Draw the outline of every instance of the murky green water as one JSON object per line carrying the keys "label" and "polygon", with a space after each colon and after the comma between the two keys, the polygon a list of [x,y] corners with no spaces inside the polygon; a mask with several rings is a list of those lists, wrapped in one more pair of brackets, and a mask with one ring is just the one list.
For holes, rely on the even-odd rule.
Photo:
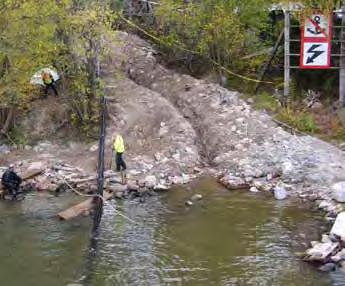
{"label": "murky green water", "polygon": [[[101,235],[95,252],[89,252],[89,244],[90,218],[85,218],[70,222],[60,222],[53,217],[57,212],[71,204],[71,195],[67,194],[58,198],[45,194],[35,194],[27,196],[26,200],[20,203],[2,202],[0,206],[1,219],[0,252],[0,285],[17,286],[50,286],[71,284],[100,286],[107,285],[187,285],[191,286],[208,285],[298,285],[302,286],[345,285],[345,276],[339,273],[326,274],[318,272],[311,266],[298,260],[294,255],[295,251],[302,250],[301,245],[309,240],[319,238],[322,228],[321,218],[305,209],[300,205],[287,202],[278,202],[262,195],[239,192],[229,192],[208,181],[204,181],[190,190],[174,190],[168,193],[148,198],[142,205],[137,201],[129,201],[118,203],[117,208],[130,218],[136,221],[138,225],[131,223],[114,212],[115,201],[105,206]],[[204,199],[188,209],[184,205],[184,200],[196,192],[204,194]]]}

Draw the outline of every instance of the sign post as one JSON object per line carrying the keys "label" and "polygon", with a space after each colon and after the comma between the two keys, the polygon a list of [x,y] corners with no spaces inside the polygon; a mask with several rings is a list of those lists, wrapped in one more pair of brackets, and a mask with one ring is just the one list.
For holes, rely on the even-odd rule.
{"label": "sign post", "polygon": [[286,107],[289,94],[290,84],[290,13],[289,11],[285,11],[284,16],[284,87],[282,105]]}
{"label": "sign post", "polygon": [[329,15],[325,15],[320,13],[316,13],[305,19],[304,27],[301,27],[301,45],[300,64],[300,68],[305,69],[329,69],[331,66],[331,56],[332,34],[332,17]]}

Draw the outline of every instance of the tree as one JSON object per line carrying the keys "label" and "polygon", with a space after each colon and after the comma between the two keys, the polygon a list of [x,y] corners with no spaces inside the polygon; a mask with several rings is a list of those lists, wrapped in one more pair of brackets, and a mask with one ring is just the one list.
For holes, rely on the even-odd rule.
{"label": "tree", "polygon": [[190,51],[190,54],[195,54],[224,66],[232,69],[252,71],[252,67],[258,63],[247,60],[248,61],[241,60],[244,56],[257,50],[259,48],[264,47],[268,44],[261,37],[262,33],[266,28],[268,24],[268,11],[272,1],[262,0],[253,0],[243,1],[239,0],[231,1],[210,0],[198,1],[189,1],[186,5],[186,1],[162,0],[157,9],[157,16],[160,29],[159,34],[167,44],[172,46],[174,51],[179,50]]}
{"label": "tree", "polygon": [[[63,76],[68,88],[65,92],[70,95],[71,105],[77,116],[71,116],[75,123],[85,126],[98,119],[95,113],[94,103],[97,92],[96,68],[98,64],[98,60],[104,50],[100,48],[101,37],[110,29],[113,19],[113,15],[109,9],[110,1],[101,2],[92,0],[62,0],[58,1],[40,0],[28,0],[24,1],[12,0],[7,0],[0,3],[0,11],[2,15],[0,19],[0,106],[5,110],[21,109],[26,106],[37,93],[36,88],[29,84],[30,78],[38,69],[48,65],[54,65]],[[8,122],[8,116],[0,116],[1,126],[4,121]],[[16,115],[12,111],[8,115]]]}

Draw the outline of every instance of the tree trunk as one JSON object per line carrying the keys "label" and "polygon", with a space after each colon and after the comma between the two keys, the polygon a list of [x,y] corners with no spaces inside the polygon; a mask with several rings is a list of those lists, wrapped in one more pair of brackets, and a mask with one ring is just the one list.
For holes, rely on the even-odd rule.
{"label": "tree trunk", "polygon": [[0,134],[7,134],[8,131],[11,126],[12,121],[13,123],[14,112],[14,108],[12,108],[14,107],[10,108],[8,112],[7,117],[1,130],[0,129]]}

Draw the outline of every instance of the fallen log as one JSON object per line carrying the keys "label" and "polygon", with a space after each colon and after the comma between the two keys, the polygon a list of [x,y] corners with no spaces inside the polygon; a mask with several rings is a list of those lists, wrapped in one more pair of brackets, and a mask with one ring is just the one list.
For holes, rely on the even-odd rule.
{"label": "fallen log", "polygon": [[[91,177],[80,179],[73,180],[73,183],[78,184],[80,184],[92,181],[96,181],[98,177],[97,176],[93,176]],[[105,175],[104,178],[105,179],[111,178],[113,175],[111,174],[109,175]]]}
{"label": "fallen log", "polygon": [[[90,212],[94,206],[93,202],[94,198],[95,197],[91,197],[86,200],[78,204],[71,207],[66,210],[59,213],[58,214],[59,219],[62,220],[69,220],[77,217],[81,215],[86,214]],[[108,200],[112,198],[113,194],[109,192],[105,191],[104,192],[103,196],[104,200]]]}

